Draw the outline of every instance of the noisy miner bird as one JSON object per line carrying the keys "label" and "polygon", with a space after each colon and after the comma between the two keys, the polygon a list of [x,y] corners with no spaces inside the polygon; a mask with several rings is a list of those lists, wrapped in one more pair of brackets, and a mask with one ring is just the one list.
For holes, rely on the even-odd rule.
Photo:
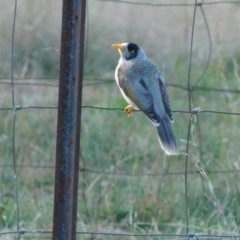
{"label": "noisy miner bird", "polygon": [[118,86],[125,100],[130,104],[125,108],[125,112],[130,116],[133,108],[140,109],[155,126],[156,126],[161,147],[167,155],[178,155],[179,153],[177,143],[169,119],[173,122],[173,117],[165,84],[160,75],[160,71],[153,61],[147,58],[143,49],[135,43],[119,43],[111,45],[115,48],[117,48],[120,54],[120,58],[115,73],[115,78]]}

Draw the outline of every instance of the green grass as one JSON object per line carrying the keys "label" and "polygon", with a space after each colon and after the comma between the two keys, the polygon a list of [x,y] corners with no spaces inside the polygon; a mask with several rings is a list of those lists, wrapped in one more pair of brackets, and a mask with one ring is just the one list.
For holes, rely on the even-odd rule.
{"label": "green grass", "polygon": [[[160,148],[155,127],[139,112],[134,112],[132,118],[128,118],[124,112],[119,110],[114,111],[82,108],[81,145],[82,156],[79,167],[90,169],[94,171],[80,171],[77,231],[93,231],[123,233],[143,233],[186,234],[186,218],[185,173],[187,137],[190,115],[186,113],[175,112],[173,128],[178,142],[181,154],[177,157],[166,156]],[[87,79],[113,79],[115,67],[119,57],[117,52],[111,48],[111,43],[132,40],[140,43],[152,59],[157,62],[166,82],[187,86],[189,57],[189,40],[191,25],[192,9],[148,8],[150,14],[146,14],[146,7],[89,1],[89,35],[84,74]],[[188,190],[189,232],[216,234],[236,234],[240,231],[239,203],[240,197],[239,180],[239,116],[208,113],[201,113],[193,117],[189,145],[188,172]],[[57,109],[25,109],[16,112],[15,150],[17,170],[20,228],[28,229],[52,230],[52,223],[54,188],[54,175],[57,113]],[[50,1],[41,2],[41,8],[36,1],[18,1],[18,7],[14,54],[14,69],[15,83],[19,83],[18,78],[24,78],[20,81],[35,83],[31,85],[14,85],[15,106],[57,106],[58,87],[33,85],[40,83],[58,84],[56,80],[38,80],[34,78],[58,78],[59,64],[61,4]],[[220,17],[218,8],[213,10],[210,6],[207,11],[213,42],[213,56],[206,72],[198,83],[199,87],[239,89],[240,53],[237,47],[236,29],[226,28],[222,21],[236,21],[240,9],[231,5],[224,8]],[[16,230],[17,218],[13,162],[13,110],[0,110],[0,141],[0,232]],[[85,79],[83,91],[83,105],[114,108],[124,108],[126,104],[114,82],[91,85]],[[240,99],[239,94],[212,91],[194,90],[191,97],[192,108],[199,107],[203,110],[239,112]],[[3,0],[0,5],[0,27],[0,78],[10,77],[10,60],[12,17],[13,6]],[[194,41],[193,62],[190,81],[192,85],[197,82],[202,73],[206,63],[208,46],[204,25],[199,13],[197,17],[197,29]],[[168,89],[173,110],[188,110],[189,106],[187,90],[169,86]],[[10,84],[1,84],[0,93],[0,108],[12,107],[12,90]],[[121,237],[105,236],[95,236],[99,239],[117,239]],[[44,235],[26,234],[24,240]],[[79,239],[90,239],[88,235],[78,235]],[[159,15],[164,21],[160,24],[151,18],[159,20]],[[12,235],[7,238],[4,234],[2,239],[14,239]],[[138,14],[144,15],[146,19],[139,19]],[[228,170],[236,170],[236,172],[223,172]],[[114,174],[103,174],[108,171]],[[175,27],[178,20],[178,28]]]}

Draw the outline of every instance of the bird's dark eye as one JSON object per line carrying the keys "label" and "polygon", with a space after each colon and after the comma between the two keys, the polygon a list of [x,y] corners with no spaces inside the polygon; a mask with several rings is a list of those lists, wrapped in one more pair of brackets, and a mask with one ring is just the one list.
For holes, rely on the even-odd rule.
{"label": "bird's dark eye", "polygon": [[128,51],[131,53],[137,53],[137,52],[139,48],[139,46],[137,44],[133,43],[129,43],[128,46]]}
{"label": "bird's dark eye", "polygon": [[129,60],[136,57],[139,49],[139,46],[137,44],[133,43],[129,43],[127,47],[130,54],[132,54],[128,57],[128,61]]}

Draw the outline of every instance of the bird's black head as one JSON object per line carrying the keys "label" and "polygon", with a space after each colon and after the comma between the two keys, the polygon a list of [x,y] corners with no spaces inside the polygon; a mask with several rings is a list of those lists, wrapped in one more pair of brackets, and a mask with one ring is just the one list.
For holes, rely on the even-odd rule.
{"label": "bird's black head", "polygon": [[126,59],[129,60],[137,57],[138,53],[138,52],[140,48],[137,44],[133,43],[128,43],[127,48],[129,53],[129,57]]}

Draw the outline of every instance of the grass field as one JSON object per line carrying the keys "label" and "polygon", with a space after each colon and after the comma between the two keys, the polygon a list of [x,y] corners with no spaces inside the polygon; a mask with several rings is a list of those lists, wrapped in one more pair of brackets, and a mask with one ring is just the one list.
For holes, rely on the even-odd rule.
{"label": "grass field", "polygon": [[[154,7],[96,1],[92,0],[88,2],[88,27],[85,69],[85,79],[83,91],[83,105],[114,108],[124,108],[126,104],[114,82],[105,82],[101,79],[113,80],[115,67],[119,57],[118,53],[110,47],[112,43],[131,41],[139,43],[145,50],[148,56],[157,63],[167,84],[175,119],[173,126],[181,153],[177,158],[164,155],[158,143],[156,129],[140,112],[134,112],[130,119],[120,110],[112,111],[87,108],[82,108],[81,153],[80,168],[86,167],[92,171],[80,171],[78,207],[78,231],[98,231],[103,232],[148,234],[152,233],[179,234],[186,234],[186,219],[185,172],[187,138],[190,115],[176,110],[189,111],[189,98],[188,91],[171,85],[179,84],[187,88],[188,80],[189,54],[193,7]],[[240,132],[238,128],[239,116],[204,112],[192,117],[190,133],[188,165],[188,192],[189,232],[211,234],[238,234],[240,230],[239,146]],[[14,51],[14,74],[15,80],[14,93],[16,106],[57,106],[61,24],[61,3],[54,1],[27,1],[19,0],[18,4]],[[239,113],[240,102],[239,93],[230,92],[206,91],[205,88],[220,88],[238,90],[240,83],[240,28],[239,24],[240,12],[240,4],[203,5],[211,35],[212,53],[208,68],[201,79],[209,55],[210,43],[200,6],[197,10],[190,81],[191,85],[196,85],[202,89],[192,91],[191,98],[192,108],[198,107],[203,110]],[[52,230],[57,109],[24,109],[16,112],[15,149],[17,171],[20,229]],[[13,110],[0,110],[0,141],[0,232],[15,231],[17,224],[17,217],[13,162]],[[12,107],[12,90],[9,79],[11,72],[11,46],[13,11],[14,3],[4,0],[0,4],[0,108]],[[120,237],[78,235],[79,239],[120,239]],[[21,239],[33,239],[41,235],[51,240],[51,234],[33,234],[25,234]],[[1,239],[16,239],[16,235],[0,235]],[[98,79],[97,84],[90,84],[93,79]],[[166,3],[166,1],[152,1],[152,3]],[[130,239],[143,239],[138,236]],[[192,1],[181,1],[181,3],[189,3]],[[147,239],[161,239],[152,237]]]}

